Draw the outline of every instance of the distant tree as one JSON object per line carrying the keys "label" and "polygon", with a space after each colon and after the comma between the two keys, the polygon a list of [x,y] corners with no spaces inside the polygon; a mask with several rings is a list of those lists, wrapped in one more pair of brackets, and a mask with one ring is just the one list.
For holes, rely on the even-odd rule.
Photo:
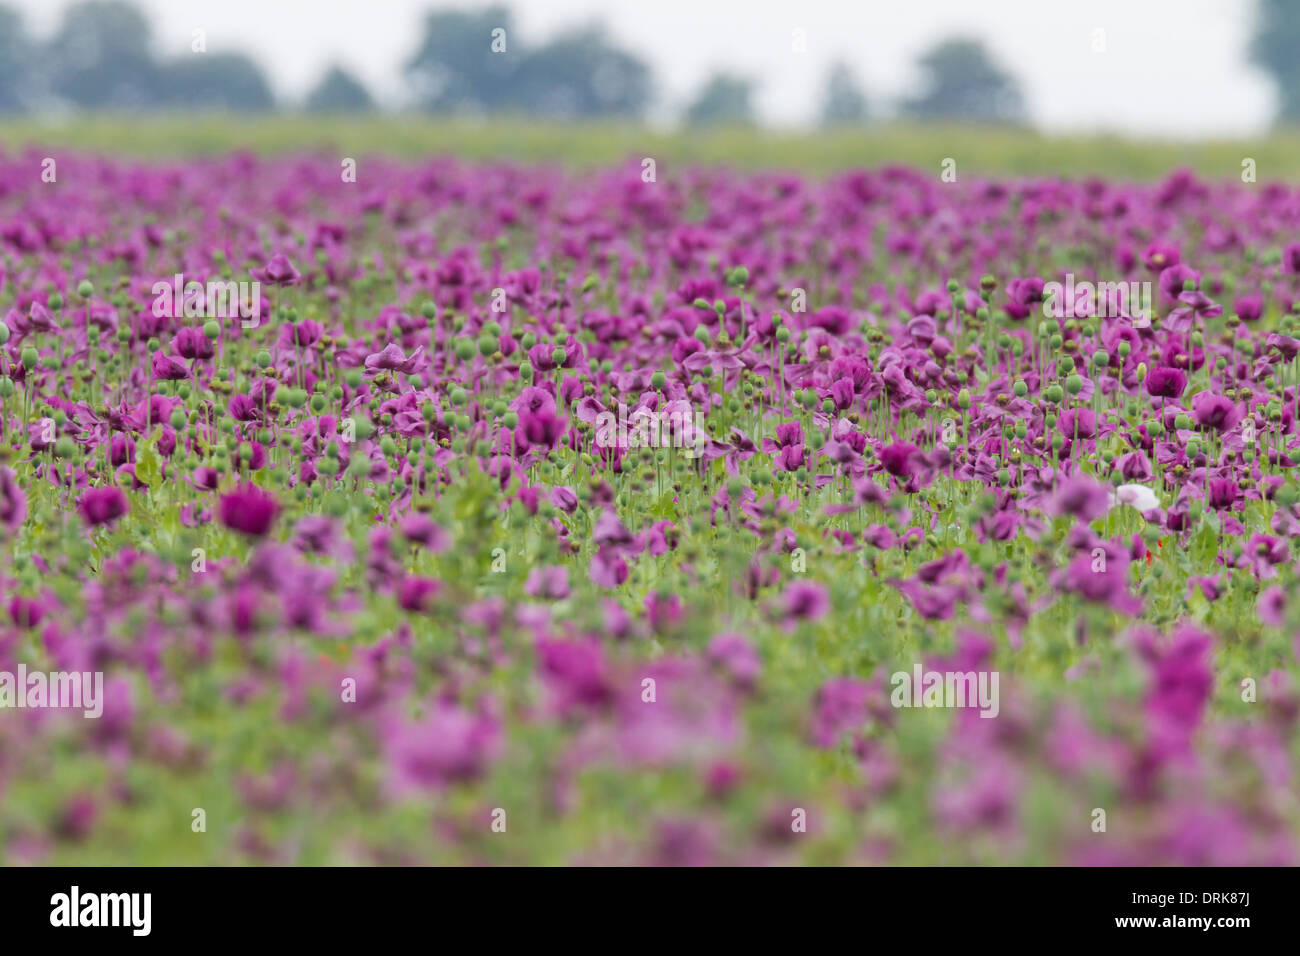
{"label": "distant tree", "polygon": [[717,73],[706,82],[686,111],[686,120],[691,125],[738,123],[749,124],[753,122],[752,97],[755,85],[752,80],[729,74]]}
{"label": "distant tree", "polygon": [[137,109],[155,106],[162,100],[164,87],[160,82],[160,72],[151,55],[149,23],[135,7],[120,0],[86,0],[68,8],[57,31],[44,52],[54,93],[79,107],[87,109]]}
{"label": "distant tree", "polygon": [[6,6],[0,6],[0,114],[22,112],[29,108],[37,83],[34,75],[37,64],[33,41],[26,32],[20,14]]}
{"label": "distant tree", "polygon": [[163,105],[199,110],[221,110],[237,112],[258,112],[270,110],[275,104],[269,84],[257,63],[243,54],[204,53],[185,55],[169,62],[163,68],[165,96]]}
{"label": "distant tree", "polygon": [[954,119],[1017,122],[1023,119],[1024,109],[1021,94],[1015,81],[992,61],[980,42],[967,39],[948,39],[931,48],[919,62],[928,75],[924,94],[905,103],[903,109],[906,114],[923,119]]}
{"label": "distant tree", "polygon": [[[516,42],[510,11],[499,5],[481,12],[441,11],[429,13],[425,18],[421,45],[402,69],[419,109],[437,113],[483,113],[500,109],[511,101],[516,69],[522,58],[522,50]],[[505,44],[504,52],[492,52],[494,38]],[[505,31],[494,37],[494,30]]]}
{"label": "distant tree", "polygon": [[526,113],[559,118],[613,116],[642,117],[649,103],[652,90],[651,70],[643,60],[611,45],[600,27],[593,26],[563,33],[536,50],[524,51],[506,105]]}
{"label": "distant tree", "polygon": [[1277,84],[1280,102],[1279,118],[1286,121],[1300,121],[1300,57],[1296,54],[1300,46],[1300,6],[1292,0],[1260,0],[1258,8],[1258,21],[1251,49],[1252,56],[1259,66],[1272,75]]}
{"label": "distant tree", "polygon": [[306,109],[313,112],[341,113],[365,112],[374,109],[374,101],[366,88],[347,71],[336,65],[331,67],[308,96],[306,102]]}
{"label": "distant tree", "polygon": [[868,114],[867,102],[860,90],[855,77],[850,68],[842,62],[834,63],[828,72],[823,97],[822,111],[822,123],[829,126],[858,124],[867,120]]}

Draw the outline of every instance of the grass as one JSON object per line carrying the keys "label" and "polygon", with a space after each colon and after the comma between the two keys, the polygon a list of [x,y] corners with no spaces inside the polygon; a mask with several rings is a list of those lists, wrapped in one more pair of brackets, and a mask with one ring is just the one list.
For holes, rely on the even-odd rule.
{"label": "grass", "polygon": [[1157,179],[1172,169],[1185,166],[1210,179],[1239,178],[1245,157],[1256,160],[1259,182],[1300,179],[1300,130],[1278,131],[1257,139],[1192,142],[1126,140],[1110,136],[1056,137],[1024,129],[959,125],[923,126],[893,124],[800,133],[782,133],[744,127],[702,130],[657,130],[621,124],[561,124],[501,119],[481,122],[412,116],[128,116],[94,115],[54,121],[20,118],[0,127],[0,149],[7,151],[29,146],[99,151],[151,158],[178,158],[246,148],[265,154],[299,151],[335,151],[344,156],[383,153],[409,158],[448,153],[474,160],[502,158],[592,166],[650,156],[663,168],[674,163],[729,164],[744,168],[786,169],[819,176],[846,169],[894,164],[938,168],[945,157],[955,158],[959,175],[1105,176],[1143,180]]}

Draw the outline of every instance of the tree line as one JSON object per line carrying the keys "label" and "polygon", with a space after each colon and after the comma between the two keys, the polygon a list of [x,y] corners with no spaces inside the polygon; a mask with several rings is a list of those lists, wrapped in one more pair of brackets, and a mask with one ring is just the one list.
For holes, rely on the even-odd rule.
{"label": "tree line", "polygon": [[[193,48],[162,60],[153,55],[149,20],[127,0],[85,0],[68,8],[53,35],[44,41],[30,34],[18,13],[0,3],[0,113],[40,113],[56,109],[121,111],[214,110],[253,112],[292,109],[334,113],[365,112],[379,108],[361,80],[339,65],[330,66],[302,102],[279,102],[259,63],[241,52],[208,51],[197,37]],[[424,15],[418,48],[401,67],[410,106],[427,113],[462,116],[512,114],[552,119],[643,118],[656,102],[653,68],[636,53],[618,47],[598,24],[572,28],[534,45],[519,39],[509,7],[497,6],[480,11],[434,10]],[[917,118],[1022,123],[1025,104],[1018,85],[976,40],[953,36],[934,45],[917,62],[925,77],[920,93],[894,105],[902,116]],[[1292,41],[1300,36],[1300,5],[1286,0],[1262,0],[1254,50],[1257,62],[1278,77],[1284,118],[1300,118],[1300,60],[1292,56]],[[682,112],[691,124],[753,123],[758,82],[752,77],[719,71],[705,81]],[[818,114],[826,126],[867,122],[880,108],[867,97],[852,66],[842,61],[828,64]]]}

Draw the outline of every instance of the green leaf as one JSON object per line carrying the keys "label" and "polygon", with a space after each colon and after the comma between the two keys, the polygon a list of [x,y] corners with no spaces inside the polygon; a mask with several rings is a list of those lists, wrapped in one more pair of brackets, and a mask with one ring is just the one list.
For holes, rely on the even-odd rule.
{"label": "green leaf", "polygon": [[161,458],[156,449],[156,444],[153,440],[145,443],[138,453],[135,468],[135,474],[140,481],[152,488],[157,486],[161,481]]}

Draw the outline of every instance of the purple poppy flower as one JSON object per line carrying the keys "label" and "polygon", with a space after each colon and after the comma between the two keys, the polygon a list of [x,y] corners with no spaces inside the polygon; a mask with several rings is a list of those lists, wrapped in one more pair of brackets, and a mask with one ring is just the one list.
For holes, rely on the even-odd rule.
{"label": "purple poppy flower", "polygon": [[836,746],[845,734],[862,728],[870,715],[869,703],[873,692],[880,692],[871,684],[851,678],[838,678],[825,682],[815,696],[811,733],[813,743],[820,748],[831,748]]}
{"label": "purple poppy flower", "polygon": [[568,419],[547,411],[521,414],[514,435],[519,448],[525,450],[533,446],[538,446],[549,449],[554,448],[565,433],[568,425]]}
{"label": "purple poppy flower", "polygon": [[1124,613],[1135,614],[1141,609],[1141,602],[1130,594],[1126,580],[1130,561],[1126,553],[1113,549],[1097,547],[1076,556],[1058,577],[1060,585],[1092,602],[1106,605]]}
{"label": "purple poppy flower", "polygon": [[78,504],[79,512],[86,523],[93,526],[110,523],[126,514],[129,510],[129,505],[125,495],[120,488],[111,486],[88,489],[82,496]]}
{"label": "purple poppy flower", "polygon": [[1194,418],[1201,427],[1207,427],[1221,433],[1232,429],[1243,418],[1243,412],[1232,400],[1224,396],[1208,392],[1200,392],[1192,398],[1192,410]]}
{"label": "purple poppy flower", "polygon": [[1155,736],[1162,747],[1181,747],[1200,723],[1213,690],[1214,676],[1210,666],[1210,657],[1213,643],[1209,635],[1185,624],[1166,638],[1146,630],[1137,636],[1138,651],[1151,669],[1152,677],[1146,696],[1146,706],[1155,728]]}
{"label": "purple poppy flower", "polygon": [[1283,251],[1283,263],[1287,272],[1293,274],[1300,274],[1300,242],[1288,244]]}
{"label": "purple poppy flower", "polygon": [[436,553],[444,552],[451,546],[451,538],[447,531],[427,516],[417,511],[404,517],[400,525],[400,531],[407,540],[423,546]]}
{"label": "purple poppy flower", "polygon": [[749,690],[754,686],[761,671],[761,661],[757,652],[749,641],[740,634],[718,634],[711,639],[707,648],[708,659],[714,666],[722,669],[735,684]]}
{"label": "purple poppy flower", "polygon": [[785,623],[788,627],[800,621],[816,621],[825,615],[831,608],[828,592],[824,586],[810,581],[800,581],[791,584],[784,592],[782,604]]}
{"label": "purple poppy flower", "polygon": [[1233,509],[1242,496],[1240,487],[1235,480],[1224,478],[1216,478],[1209,481],[1208,498],[1210,506],[1216,509]]}
{"label": "purple poppy flower", "polygon": [[390,783],[395,794],[402,795],[474,779],[482,775],[500,751],[502,739],[500,723],[488,713],[473,713],[447,701],[440,701],[431,708],[427,716],[413,721],[402,721],[385,727],[383,746],[390,769]]}
{"label": "purple poppy flower", "polygon": [[183,364],[165,355],[162,350],[154,351],[152,362],[153,376],[155,380],[182,380],[189,377],[189,372]]}
{"label": "purple poppy flower", "polygon": [[549,600],[562,600],[570,595],[568,568],[558,565],[548,565],[532,570],[525,584],[525,592],[531,596]]}
{"label": "purple poppy flower", "polygon": [[1167,242],[1157,240],[1151,243],[1142,254],[1142,260],[1148,269],[1158,272],[1180,264],[1180,251],[1177,246]]}
{"label": "purple poppy flower", "polygon": [[417,346],[410,356],[406,356],[400,347],[394,343],[390,343],[382,351],[367,356],[364,362],[365,368],[369,370],[391,370],[399,372],[405,375],[413,374],[421,362],[424,356],[423,346]]}
{"label": "purple poppy flower", "polygon": [[279,286],[296,285],[302,276],[284,254],[275,254],[260,272],[260,278],[264,281]]}
{"label": "purple poppy flower", "polygon": [[1257,293],[1237,298],[1234,302],[1234,311],[1242,321],[1247,323],[1256,321],[1262,316],[1264,305],[1264,297]]}
{"label": "purple poppy flower", "polygon": [[1256,606],[1257,615],[1262,623],[1275,627],[1281,627],[1285,624],[1286,593],[1281,587],[1273,586],[1262,591],[1257,599]]}
{"label": "purple poppy flower", "polygon": [[897,590],[908,598],[919,615],[926,620],[948,620],[953,617],[961,598],[961,588],[949,585],[927,585],[918,580],[911,579],[890,582]]}
{"label": "purple poppy flower", "polygon": [[22,525],[27,516],[27,499],[25,493],[18,483],[16,473],[9,467],[0,467],[0,525],[12,532]]}
{"label": "purple poppy flower", "polygon": [[227,409],[233,419],[243,422],[255,421],[261,418],[261,410],[257,402],[250,396],[243,393],[237,393],[232,396]]}
{"label": "purple poppy flower", "polygon": [[213,342],[207,338],[201,329],[187,325],[177,333],[173,341],[173,346],[178,354],[188,360],[204,360],[212,358],[215,353]]}
{"label": "purple poppy flower", "polygon": [[288,344],[305,348],[313,345],[321,339],[325,328],[320,323],[309,319],[290,325],[286,325],[282,330],[282,335],[288,339]]}
{"label": "purple poppy flower", "polygon": [[1189,280],[1199,283],[1201,277],[1201,273],[1183,264],[1179,264],[1165,269],[1159,273],[1158,285],[1161,291],[1170,301],[1177,301],[1184,290],[1185,283]]}
{"label": "purple poppy flower", "polygon": [[431,578],[408,575],[402,580],[398,590],[398,603],[401,608],[408,611],[421,613],[429,610],[431,605],[441,590],[441,582]]}
{"label": "purple poppy flower", "polygon": [[1057,514],[1068,514],[1086,522],[1101,516],[1109,510],[1110,496],[1108,488],[1087,475],[1080,474],[1067,479],[1060,484],[1053,500],[1053,511]]}
{"label": "purple poppy flower", "polygon": [[34,301],[30,307],[27,319],[31,330],[38,333],[46,333],[62,331],[45,305]]}
{"label": "purple poppy flower", "polygon": [[599,587],[612,588],[620,586],[628,579],[629,569],[626,563],[619,555],[617,550],[603,546],[598,548],[592,556],[589,566],[589,576],[591,581]]}
{"label": "purple poppy flower", "polygon": [[1158,366],[1148,371],[1145,383],[1145,388],[1148,394],[1154,397],[1170,399],[1178,399],[1183,393],[1187,381],[1186,374],[1180,369],[1164,366]]}
{"label": "purple poppy flower", "polygon": [[274,497],[254,485],[247,484],[220,499],[218,510],[219,519],[226,527],[251,537],[263,537],[269,532],[280,510],[278,503]]}
{"label": "purple poppy flower", "polygon": [[905,442],[899,442],[885,447],[880,452],[880,461],[885,470],[895,477],[904,479],[909,478],[921,467],[922,454],[918,446]]}
{"label": "purple poppy flower", "polygon": [[1058,420],[1058,429],[1063,437],[1072,440],[1076,437],[1080,439],[1090,439],[1096,436],[1096,419],[1092,410],[1084,408],[1071,408],[1061,413]]}

